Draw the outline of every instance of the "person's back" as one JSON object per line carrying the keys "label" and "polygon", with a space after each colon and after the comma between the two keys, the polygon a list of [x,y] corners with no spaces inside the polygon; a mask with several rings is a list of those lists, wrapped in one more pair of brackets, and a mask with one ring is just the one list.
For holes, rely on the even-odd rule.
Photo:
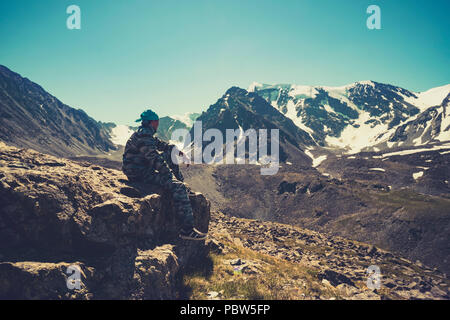
{"label": "person's back", "polygon": [[143,143],[145,139],[151,139],[150,135],[150,129],[143,127],[139,127],[139,129],[135,132],[132,135],[128,140],[125,146],[123,157],[122,169],[129,179],[130,180],[139,180],[140,173],[145,169],[149,167],[148,161],[145,157],[140,151],[140,147]]}
{"label": "person's back", "polygon": [[206,234],[200,232],[194,228],[194,219],[187,188],[182,181],[181,173],[176,169],[172,170],[173,166],[173,162],[168,163],[165,159],[170,159],[174,146],[164,142],[154,136],[157,130],[159,123],[159,117],[152,110],[146,110],[137,121],[143,121],[138,130],[130,137],[126,144],[123,159],[122,169],[124,173],[130,181],[141,181],[145,183],[154,184],[161,186],[171,192],[176,208],[178,215],[182,222],[180,237],[184,239],[193,240],[205,240]]}

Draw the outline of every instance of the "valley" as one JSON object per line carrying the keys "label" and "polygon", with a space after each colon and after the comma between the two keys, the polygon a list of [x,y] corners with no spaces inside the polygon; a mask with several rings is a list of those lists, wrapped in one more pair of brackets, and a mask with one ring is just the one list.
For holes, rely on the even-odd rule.
{"label": "valley", "polygon": [[[208,199],[212,210],[211,237],[232,250],[223,256],[213,256],[213,262],[250,256],[286,269],[285,262],[259,255],[266,255],[294,263],[302,263],[314,275],[311,279],[303,270],[296,275],[313,282],[311,291],[306,291],[310,298],[439,298],[446,297],[450,252],[449,242],[450,226],[450,84],[420,93],[372,81],[360,81],[341,87],[253,84],[247,89],[231,87],[213,104],[200,114],[188,113],[182,116],[163,117],[157,135],[162,139],[172,143],[172,132],[177,129],[191,130],[195,120],[202,121],[202,130],[217,129],[225,138],[227,130],[278,129],[280,162],[277,174],[264,176],[260,174],[261,165],[239,164],[207,164],[181,165],[186,182],[192,191],[201,193]],[[0,140],[19,151],[8,151],[4,172],[12,170],[35,170],[15,163],[29,149],[74,161],[73,166],[89,167],[119,176],[124,145],[137,126],[96,121],[80,109],[71,108],[48,93],[40,86],[0,65]],[[325,283],[333,282],[333,274],[326,270],[338,270],[353,283],[362,282],[361,269],[373,261],[395,275],[401,269],[403,280],[388,282],[394,292],[369,293],[336,283],[326,290],[317,285],[317,273],[324,275]],[[213,288],[194,277],[186,279],[195,289],[199,281],[205,285],[202,290],[190,294],[191,298],[205,298]],[[301,233],[321,241],[301,243]],[[379,254],[366,256],[366,246],[374,246]],[[242,295],[233,291],[226,297],[237,298]],[[426,273],[437,275],[437,279],[427,278]],[[289,298],[301,299],[296,291]],[[302,254],[295,255],[300,245]],[[361,251],[353,243],[361,243]],[[246,151],[244,161],[251,157]],[[429,270],[415,274],[421,268]],[[6,176],[2,171],[0,180]]]}

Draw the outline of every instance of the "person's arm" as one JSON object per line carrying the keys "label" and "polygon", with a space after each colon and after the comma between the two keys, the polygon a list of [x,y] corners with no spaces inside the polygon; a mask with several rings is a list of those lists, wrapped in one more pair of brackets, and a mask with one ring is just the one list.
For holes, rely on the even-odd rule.
{"label": "person's arm", "polygon": [[171,152],[174,145],[172,144],[170,144],[162,140],[155,137],[156,138],[154,138],[156,142],[157,150],[164,152]]}
{"label": "person's arm", "polygon": [[151,138],[149,139],[145,139],[140,148],[140,151],[149,162],[152,167],[156,170],[157,170],[161,173],[165,173],[170,171],[169,167],[165,160],[164,159],[158,152],[158,142],[155,138]]}
{"label": "person's arm", "polygon": [[[178,148],[174,145],[169,143],[167,143],[157,138],[155,138],[157,147],[157,150],[164,152],[166,152],[170,157],[174,148]],[[187,165],[189,168],[190,160],[181,150],[175,149],[178,150],[178,156],[183,157],[183,160]]]}

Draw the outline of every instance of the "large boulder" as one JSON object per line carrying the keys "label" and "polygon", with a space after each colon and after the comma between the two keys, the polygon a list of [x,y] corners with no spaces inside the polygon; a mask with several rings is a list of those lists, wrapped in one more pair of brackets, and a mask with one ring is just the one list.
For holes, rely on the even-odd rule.
{"label": "large boulder", "polygon": [[[171,197],[166,191],[153,186],[130,183],[120,171],[108,169],[85,162],[76,162],[38,153],[32,150],[19,149],[0,143],[0,298],[46,299],[71,298],[163,299],[177,298],[180,275],[186,265],[198,263],[206,253],[204,242],[184,241],[178,238],[179,224]],[[202,194],[190,192],[190,197],[197,228],[205,233],[208,229],[210,214],[210,204]],[[77,265],[81,272],[81,289],[68,289],[65,282],[71,274],[66,268]]]}

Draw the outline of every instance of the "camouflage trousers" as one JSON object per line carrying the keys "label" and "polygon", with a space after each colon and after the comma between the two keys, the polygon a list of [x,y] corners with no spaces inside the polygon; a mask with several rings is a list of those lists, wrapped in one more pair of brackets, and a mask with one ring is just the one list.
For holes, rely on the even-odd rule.
{"label": "camouflage trousers", "polygon": [[169,153],[163,153],[162,155],[165,159],[169,169],[166,168],[158,172],[151,168],[145,168],[141,175],[141,179],[146,183],[152,184],[160,186],[171,193],[177,215],[181,222],[183,229],[188,230],[194,226],[194,220],[193,213],[189,198],[189,191],[186,185],[183,183],[184,179],[178,166],[172,162]]}

